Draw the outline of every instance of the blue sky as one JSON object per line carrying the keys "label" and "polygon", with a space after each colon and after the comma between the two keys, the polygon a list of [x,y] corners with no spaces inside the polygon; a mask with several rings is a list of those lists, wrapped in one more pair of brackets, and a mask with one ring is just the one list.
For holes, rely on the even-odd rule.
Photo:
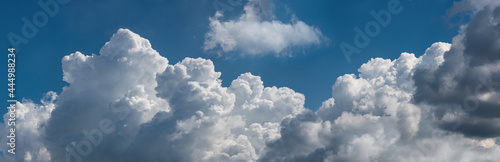
{"label": "blue sky", "polygon": [[[127,28],[150,40],[154,49],[174,63],[186,57],[199,57],[211,59],[216,66],[216,70],[222,72],[223,85],[227,85],[240,74],[248,72],[262,77],[266,86],[290,87],[306,96],[306,107],[315,110],[321,106],[321,102],[331,97],[331,87],[338,76],[349,73],[356,73],[360,65],[371,58],[378,57],[394,59],[402,52],[410,52],[420,56],[434,41],[450,42],[452,37],[457,34],[458,26],[454,26],[445,18],[446,12],[453,4],[451,0],[400,2],[404,9],[400,14],[394,15],[389,25],[383,28],[378,36],[374,37],[371,43],[358,54],[353,55],[351,64],[347,62],[338,45],[342,42],[352,42],[355,33],[353,27],[358,26],[362,27],[374,18],[368,12],[386,9],[387,1],[358,0],[354,1],[300,1],[296,0],[276,2],[276,14],[279,20],[287,23],[290,19],[289,9],[302,21],[319,29],[330,40],[320,45],[293,51],[293,57],[277,57],[270,55],[262,57],[245,56],[219,57],[214,54],[207,54],[203,49],[204,35],[208,30],[209,18],[216,12],[211,0],[203,1],[163,1],[159,0],[131,1],[110,0],[106,1],[90,0],[74,1],[60,7],[60,11],[45,26],[40,28],[36,36],[18,47],[17,96],[38,101],[47,91],[59,92],[68,84],[62,81],[61,60],[63,56],[78,51],[88,55],[99,52],[100,48],[118,28]],[[7,48],[10,44],[6,36],[10,31],[21,35],[22,19],[23,15],[30,19],[33,14],[42,10],[34,1],[4,1],[1,17],[4,21],[1,32],[5,37],[1,41]],[[242,13],[244,3],[236,5],[233,10],[224,12],[226,15],[235,17]]]}
{"label": "blue sky", "polygon": [[[276,161],[494,161],[500,159],[500,53],[500,0],[381,0],[325,1],[235,0],[39,0],[35,1],[3,1],[1,34],[5,52],[13,44],[16,48],[16,86],[17,102],[16,137],[17,155],[12,155],[7,152],[11,146],[0,147],[0,161]],[[5,118],[0,125],[0,134],[7,134],[10,128],[7,109],[0,109]],[[58,4],[47,9],[58,11],[51,14],[45,11],[44,3]],[[23,43],[11,41],[15,34],[17,38],[26,37]],[[355,52],[346,60],[346,49]],[[1,135],[0,141],[8,141],[13,138]],[[26,30],[27,23],[40,27]],[[386,23],[381,21],[388,15],[392,18]],[[223,12],[214,4],[225,5]],[[8,99],[6,90],[2,99]],[[45,15],[47,23],[41,23]],[[0,70],[7,71],[5,64]]]}

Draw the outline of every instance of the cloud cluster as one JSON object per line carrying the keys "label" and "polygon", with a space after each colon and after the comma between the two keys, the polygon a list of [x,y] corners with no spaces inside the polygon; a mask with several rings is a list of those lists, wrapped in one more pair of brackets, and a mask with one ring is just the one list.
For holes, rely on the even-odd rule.
{"label": "cloud cluster", "polygon": [[[417,58],[412,54],[404,53],[396,60],[373,59],[359,67],[359,76],[350,74],[339,77],[333,87],[332,98],[324,102],[315,115],[309,114],[302,115],[282,121],[281,138],[268,144],[266,153],[260,160],[265,161],[495,161],[500,159],[498,116],[500,80],[499,69],[500,43],[500,7],[482,6],[473,18],[453,40],[453,44],[435,43],[422,56]],[[283,148],[302,148],[285,150]]]}
{"label": "cloud cluster", "polygon": [[273,13],[273,4],[267,0],[250,0],[244,7],[244,12],[237,20],[232,20],[224,21],[222,13],[217,12],[214,17],[210,17],[210,28],[205,37],[204,50],[217,52],[218,54],[227,53],[233,51],[237,51],[244,55],[264,55],[268,54],[283,55],[287,55],[287,50],[293,47],[303,47],[313,45],[319,45],[324,38],[320,30],[294,18],[288,23],[284,23],[276,19]]}
{"label": "cloud cluster", "polygon": [[[76,52],[66,56],[62,60],[64,80],[70,84],[58,95],[51,91],[38,104],[28,100],[17,103],[17,156],[6,155],[5,147],[3,160],[14,161],[253,161],[492,161],[500,159],[500,145],[498,121],[499,94],[500,45],[500,7],[486,7],[478,12],[472,20],[450,44],[440,42],[432,44],[424,54],[418,57],[410,53],[402,53],[400,57],[394,60],[378,58],[371,59],[358,69],[359,75],[349,74],[338,77],[332,88],[332,97],[324,102],[317,112],[304,108],[305,96],[287,87],[265,87],[260,77],[247,73],[242,74],[227,87],[222,86],[220,78],[221,73],[216,71],[212,61],[200,58],[187,58],[173,65],[150,46],[150,42],[127,29],[119,29],[102,48],[99,55],[86,55]],[[0,133],[7,134],[6,123],[0,125]],[[1,136],[3,142],[7,137]]]}
{"label": "cloud cluster", "polygon": [[[43,142],[44,138],[45,127],[47,124],[47,120],[51,117],[50,113],[56,108],[54,102],[58,97],[55,92],[48,92],[41,101],[41,106],[29,100],[24,100],[22,102],[17,102],[16,107],[16,113],[17,117],[15,126],[16,132],[16,156],[11,156],[7,151],[6,147],[2,147],[2,151],[4,156],[4,161],[26,161],[49,162],[51,161],[51,155],[47,148]],[[8,114],[4,114],[4,123],[0,124],[0,133],[7,135],[10,128],[7,124],[8,118]],[[8,140],[5,135],[0,138],[3,142],[7,143]]]}
{"label": "cloud cluster", "polygon": [[294,118],[288,118],[281,123],[281,138],[277,140],[267,144],[266,153],[262,156],[261,161],[419,161],[493,161],[499,158],[500,148],[496,142],[497,138],[469,138],[461,134],[451,133],[436,126],[437,120],[433,111],[437,108],[427,103],[414,103],[413,96],[417,88],[414,83],[415,72],[421,69],[438,69],[444,62],[443,55],[451,49],[452,44],[442,43],[434,43],[423,56],[417,57],[413,54],[403,53],[398,59],[392,60],[378,58],[372,59],[358,69],[360,75],[348,74],[337,78],[332,90],[333,97],[324,102],[317,112],[301,114]]}
{"label": "cloud cluster", "polygon": [[[187,58],[173,65],[168,64],[168,60],[158,54],[147,40],[127,29],[120,29],[102,48],[99,55],[85,55],[79,52],[65,56],[62,61],[65,81],[69,83],[60,95],[50,92],[40,106],[29,101],[18,102],[18,134],[19,148],[17,156],[18,161],[168,161],[256,161],[268,142],[280,138],[279,124],[284,117],[294,116],[304,111],[305,96],[288,88],[264,87],[260,77],[247,73],[243,74],[233,81],[229,87],[223,87],[219,78],[221,73],[215,71],[212,61],[199,58]],[[10,161],[13,156],[5,156]]]}
{"label": "cloud cluster", "polygon": [[486,6],[476,14],[459,35],[454,38],[451,50],[444,55],[445,60],[442,66],[436,69],[428,69],[424,68],[417,71],[414,79],[418,88],[415,97],[415,101],[429,103],[437,107],[432,111],[439,121],[439,126],[446,130],[462,133],[467,136],[478,137],[496,137],[500,136],[500,102],[498,101],[500,94],[500,7]]}

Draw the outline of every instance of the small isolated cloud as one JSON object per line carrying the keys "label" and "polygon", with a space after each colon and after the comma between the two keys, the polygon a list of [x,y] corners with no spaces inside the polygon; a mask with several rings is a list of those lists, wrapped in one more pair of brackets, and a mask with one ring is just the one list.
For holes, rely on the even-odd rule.
{"label": "small isolated cloud", "polygon": [[310,26],[294,17],[288,24],[277,20],[273,14],[272,2],[265,0],[250,0],[244,7],[244,13],[238,19],[234,20],[224,21],[222,13],[218,12],[214,16],[210,18],[210,28],[205,37],[204,50],[216,52],[221,55],[233,51],[237,51],[244,55],[248,55],[259,56],[268,54],[281,55],[287,55],[287,50],[296,47],[304,47],[312,45],[318,45],[325,39],[320,30],[315,27]]}

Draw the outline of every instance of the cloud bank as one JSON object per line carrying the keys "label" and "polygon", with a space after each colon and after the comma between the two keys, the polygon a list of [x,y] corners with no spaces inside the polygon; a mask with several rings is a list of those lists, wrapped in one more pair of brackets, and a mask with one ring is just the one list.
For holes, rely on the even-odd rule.
{"label": "cloud bank", "polygon": [[437,107],[433,110],[434,114],[438,118],[440,127],[446,130],[455,131],[468,136],[477,137],[496,137],[500,136],[500,68],[500,7],[485,6],[483,9],[477,12],[471,22],[469,22],[460,35],[455,37],[451,50],[444,55],[445,61],[438,69],[419,69],[414,77],[418,89],[415,98],[417,102],[427,102]]}
{"label": "cloud bank", "polygon": [[233,51],[237,51],[244,55],[260,56],[268,54],[273,54],[279,56],[291,54],[287,50],[296,47],[303,47],[320,44],[324,38],[320,30],[314,27],[310,26],[294,17],[288,24],[275,19],[273,12],[273,3],[267,0],[250,0],[244,7],[244,13],[238,19],[225,21],[223,19],[223,13],[217,12],[214,16],[210,18],[210,30],[205,34],[204,50],[218,53],[220,55]]}
{"label": "cloud bank", "polygon": [[[59,95],[49,91],[39,105],[27,99],[17,103],[17,155],[11,156],[6,154],[6,147],[2,147],[4,161],[215,161],[454,161],[495,161],[500,159],[499,119],[498,110],[499,104],[500,34],[500,7],[486,7],[481,9],[454,39],[452,44],[439,42],[431,45],[424,54],[418,57],[410,53],[402,53],[400,57],[394,60],[379,58],[371,59],[358,69],[359,75],[349,74],[338,77],[332,88],[332,97],[324,102],[317,112],[304,108],[305,96],[287,87],[265,87],[260,77],[247,73],[242,74],[227,87],[222,86],[220,78],[221,73],[216,71],[212,61],[200,58],[187,58],[173,65],[150,46],[149,41],[127,29],[119,29],[102,48],[99,55],[85,55],[77,51],[62,58],[64,80],[70,84]],[[1,124],[0,133],[7,134],[7,125]],[[1,136],[2,142],[7,140],[6,136]]]}

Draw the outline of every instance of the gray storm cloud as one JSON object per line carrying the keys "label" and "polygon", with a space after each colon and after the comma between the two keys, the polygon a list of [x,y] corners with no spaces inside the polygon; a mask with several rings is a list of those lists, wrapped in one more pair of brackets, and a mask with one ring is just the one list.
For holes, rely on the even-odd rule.
{"label": "gray storm cloud", "polygon": [[476,137],[496,137],[500,136],[500,28],[500,7],[485,6],[483,10],[477,12],[470,23],[466,25],[461,34],[455,37],[451,49],[444,54],[445,61],[438,69],[418,69],[414,77],[417,88],[415,96],[415,101],[428,103],[434,106],[433,112],[439,122],[440,127],[446,130],[462,133],[467,136]]}

